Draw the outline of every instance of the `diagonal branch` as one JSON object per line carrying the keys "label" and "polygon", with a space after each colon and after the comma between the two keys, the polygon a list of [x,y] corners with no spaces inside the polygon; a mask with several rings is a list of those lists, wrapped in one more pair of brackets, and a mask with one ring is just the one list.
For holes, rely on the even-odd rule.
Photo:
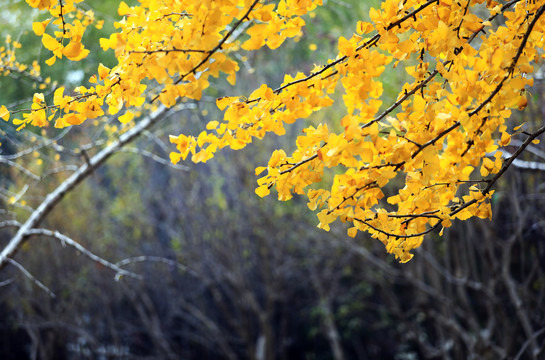
{"label": "diagonal branch", "polygon": [[50,297],[54,298],[56,297],[54,293],[46,286],[37,279],[27,270],[20,264],[14,260],[10,258],[7,258],[6,261],[17,268],[20,271],[30,280],[34,283],[40,288],[47,293]]}
{"label": "diagonal branch", "polygon": [[63,245],[66,244],[73,247],[81,253],[86,256],[90,259],[116,272],[115,279],[119,280],[121,276],[126,276],[137,279],[141,279],[141,276],[129,271],[125,270],[121,268],[117,265],[110,262],[96,255],[88,250],[83,246],[74,240],[63,234],[57,231],[53,231],[48,229],[32,229],[27,232],[27,236],[38,235],[46,236],[54,238],[60,240]]}
{"label": "diagonal branch", "polygon": [[89,159],[89,161],[80,166],[77,171],[59,185],[56,189],[52,191],[32,213],[12,239],[8,243],[0,253],[0,271],[6,264],[8,258],[13,257],[31,233],[32,229],[39,225],[49,213],[64,197],[68,193],[74,189],[77,185],[91,174],[118,150],[135,139],[147,129],[164,119],[170,110],[162,105],[156,111],[145,117],[132,128],[122,135],[114,142]]}
{"label": "diagonal branch", "polygon": [[174,169],[185,171],[189,171],[189,167],[183,165],[177,164],[173,164],[168,160],[161,157],[149,151],[132,147],[124,147],[126,148],[121,148],[116,151],[121,152],[136,154],[150,159],[160,164],[168,166]]}

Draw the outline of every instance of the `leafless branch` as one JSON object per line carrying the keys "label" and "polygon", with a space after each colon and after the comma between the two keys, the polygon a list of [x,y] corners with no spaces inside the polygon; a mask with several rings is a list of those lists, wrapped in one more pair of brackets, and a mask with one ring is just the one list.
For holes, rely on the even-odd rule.
{"label": "leafless branch", "polygon": [[0,287],[6,286],[14,282],[15,281],[12,277],[11,279],[8,279],[4,281],[0,282]]}
{"label": "leafless branch", "polygon": [[44,142],[35,146],[26,149],[19,152],[15,154],[9,155],[0,155],[0,159],[9,160],[13,160],[18,158],[32,153],[40,149],[48,146],[55,143],[62,138],[69,132],[71,128],[69,127],[63,130],[60,134],[55,137],[50,139],[44,140]]}
{"label": "leafless branch", "polygon": [[174,266],[184,271],[191,273],[196,274],[196,271],[185,265],[177,261],[169,259],[164,257],[152,256],[140,256],[136,257],[133,257],[121,260],[114,265],[121,267],[132,263],[143,262],[154,262],[163,263],[170,266]]}
{"label": "leafless branch", "polygon": [[176,164],[172,164],[170,161],[150,152],[145,150],[132,147],[130,148],[125,147],[117,150],[117,152],[122,152],[131,153],[143,156],[148,158],[160,164],[165,165],[178,170],[189,171],[189,167],[184,165]]}
{"label": "leafless branch", "polygon": [[504,164],[499,172],[492,178],[487,187],[483,190],[483,194],[487,194],[490,190],[494,184],[505,172],[509,167],[516,159],[526,148],[526,147],[530,145],[533,140],[545,132],[545,125],[529,136],[524,142],[515,152]]}
{"label": "leafless branch", "polygon": [[7,258],[6,261],[13,265],[19,270],[30,280],[34,283],[40,288],[47,293],[50,297],[54,298],[56,297],[54,293],[51,290],[38,280],[20,264],[14,260],[10,258]]}
{"label": "leafless branch", "polygon": [[[520,169],[532,170],[545,171],[545,163],[541,162],[531,161],[520,160],[515,158],[512,163],[513,166]],[[501,150],[500,150],[502,154],[502,158],[507,159],[509,159],[514,155],[504,149],[503,149]]]}
{"label": "leafless branch", "polygon": [[66,166],[61,166],[54,168],[51,169],[45,172],[41,175],[40,180],[42,180],[47,177],[51,175],[57,174],[63,172],[74,172],[78,170],[78,166],[74,165],[64,165]]}
{"label": "leafless branch", "polygon": [[514,360],[519,360],[522,356],[526,350],[526,349],[530,344],[533,341],[535,341],[535,339],[545,333],[545,328],[542,328],[534,333],[531,338],[526,341],[521,348],[515,357]]}
{"label": "leafless branch", "polygon": [[21,223],[17,221],[13,220],[8,220],[0,222],[0,230],[1,228],[10,227],[20,227],[21,225]]}
{"label": "leafless branch", "polygon": [[161,105],[156,111],[145,117],[132,128],[123,134],[115,141],[93,156],[68,178],[64,181],[44,199],[40,205],[36,208],[14,236],[5,247],[0,254],[0,270],[6,265],[6,259],[12,257],[26,240],[31,230],[40,224],[40,223],[66,194],[92,173],[118,150],[138,137],[142,132],[166,117],[170,110]]}
{"label": "leafless branch", "polygon": [[35,180],[40,180],[40,177],[32,172],[21,165],[8,159],[3,158],[5,157],[0,156],[0,162],[1,164],[5,164],[14,168],[15,168],[20,171],[24,174],[30,177]]}
{"label": "leafless branch", "polygon": [[143,279],[140,275],[127,271],[112,263],[94,254],[88,250],[80,244],[74,240],[65,235],[58,232],[46,229],[32,229],[27,232],[27,236],[38,235],[51,237],[60,240],[63,245],[66,244],[74,248],[90,259],[116,272],[115,279],[118,280],[123,276],[126,276],[137,279]]}

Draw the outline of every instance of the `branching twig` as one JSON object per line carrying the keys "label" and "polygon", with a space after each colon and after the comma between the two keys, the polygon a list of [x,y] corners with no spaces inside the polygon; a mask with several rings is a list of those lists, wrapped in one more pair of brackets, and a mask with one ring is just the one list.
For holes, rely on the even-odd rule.
{"label": "branching twig", "polygon": [[121,276],[126,276],[137,279],[142,279],[141,276],[129,271],[124,270],[117,265],[110,262],[94,254],[88,250],[80,244],[74,240],[65,235],[58,232],[47,229],[32,229],[27,232],[27,236],[38,235],[51,237],[60,240],[62,244],[66,244],[71,246],[90,259],[116,272],[115,279],[119,280]]}
{"label": "branching twig", "polygon": [[117,150],[117,152],[122,152],[131,153],[143,156],[148,158],[160,164],[165,165],[178,170],[189,171],[189,167],[183,165],[177,164],[173,164],[168,160],[161,157],[151,152],[145,150],[132,147],[130,148],[125,147]]}
{"label": "branching twig", "polygon": [[69,127],[63,130],[60,134],[53,138],[48,140],[44,141],[44,143],[31,147],[21,151],[15,154],[9,155],[0,155],[0,159],[9,160],[13,160],[18,158],[32,153],[40,149],[48,146],[55,143],[62,138],[69,132],[71,128]]}
{"label": "branching twig", "polygon": [[490,190],[496,181],[506,172],[509,167],[522,152],[531,144],[533,140],[545,132],[545,126],[543,126],[526,139],[524,142],[503,165],[501,169],[490,181],[487,187],[481,192],[486,195]]}
{"label": "branching twig", "polygon": [[29,177],[37,181],[40,180],[40,176],[37,175],[32,172],[21,165],[17,163],[10,160],[6,159],[1,156],[0,157],[0,162],[1,164],[5,164],[12,167],[17,169]]}
{"label": "branching twig", "polygon": [[78,170],[63,182],[45,198],[41,204],[35,209],[16,234],[5,247],[0,254],[0,270],[4,267],[8,258],[12,257],[26,240],[31,230],[40,224],[40,223],[56,205],[59,201],[78,184],[86,178],[119,149],[132,141],[144,131],[163,119],[169,113],[169,109],[161,105],[158,110],[147,116],[111,144],[89,159],[89,163],[82,164]]}

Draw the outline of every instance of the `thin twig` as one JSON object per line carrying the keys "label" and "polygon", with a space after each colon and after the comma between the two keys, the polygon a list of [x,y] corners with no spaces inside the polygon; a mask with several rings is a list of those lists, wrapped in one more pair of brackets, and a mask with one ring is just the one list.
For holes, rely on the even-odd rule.
{"label": "thin twig", "polygon": [[5,281],[0,282],[0,287],[6,286],[14,282],[15,281],[12,277],[11,279],[3,280]]}
{"label": "thin twig", "polygon": [[160,164],[165,165],[178,170],[189,171],[189,167],[183,165],[177,164],[173,164],[168,160],[161,157],[151,152],[142,149],[134,148],[135,147],[129,148],[125,147],[117,150],[117,152],[122,152],[131,153],[143,156],[148,158]]}
{"label": "thin twig", "polygon": [[174,260],[163,257],[153,256],[136,256],[138,257],[133,257],[121,260],[114,265],[119,266],[125,266],[132,263],[143,262],[154,262],[163,263],[167,265],[177,267],[182,270],[193,274],[197,274],[195,270],[192,269],[186,265]]}
{"label": "thin twig", "polygon": [[116,272],[115,279],[118,280],[123,276],[130,277],[136,279],[142,279],[142,276],[129,271],[125,270],[114,264],[96,255],[90,251],[74,240],[63,234],[57,231],[53,231],[48,229],[32,229],[27,232],[27,236],[40,235],[54,238],[60,241],[63,245],[66,244],[71,246],[90,259]]}
{"label": "thin twig", "polygon": [[20,264],[14,260],[10,258],[7,258],[6,261],[13,265],[19,270],[30,280],[49,295],[50,297],[54,298],[56,297],[54,293],[46,286],[38,280]]}

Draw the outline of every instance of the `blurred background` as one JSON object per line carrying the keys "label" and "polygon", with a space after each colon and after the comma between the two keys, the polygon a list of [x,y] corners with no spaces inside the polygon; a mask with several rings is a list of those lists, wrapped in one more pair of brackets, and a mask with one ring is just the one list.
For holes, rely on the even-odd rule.
{"label": "blurred background", "polygon": [[[305,123],[294,124],[283,138],[272,136],[241,151],[223,151],[206,164],[170,166],[168,134],[199,133],[210,119],[219,118],[215,97],[247,94],[264,82],[275,88],[287,73],[306,71],[335,54],[338,36],[350,37],[358,20],[367,18],[368,9],[379,1],[330,0],[310,18],[302,36],[279,49],[237,54],[241,69],[236,88],[219,79],[202,101],[191,103],[149,131],[103,165],[59,203],[42,226],[63,233],[105,259],[144,277],[140,280],[124,277],[115,279],[115,273],[55,239],[33,236],[14,259],[55,294],[55,298],[12,265],[0,271],[0,359],[15,359],[337,359],[541,359],[545,358],[545,148],[541,145],[532,145],[516,167],[511,168],[496,188],[493,200],[493,219],[457,222],[441,236],[432,233],[408,264],[397,264],[380,243],[363,233],[351,240],[342,224],[336,224],[329,233],[316,228],[318,221],[301,197],[285,202],[255,196],[254,167],[264,165],[275,148],[291,149]],[[103,118],[69,130],[27,128],[17,133],[10,124],[0,122],[0,154],[6,161],[0,162],[0,245],[4,246],[15,232],[8,221],[24,221],[44,197],[85,161],[81,149],[92,155],[125,130],[115,118]],[[95,49],[86,63],[57,62],[51,69],[42,64],[48,57],[31,29],[31,21],[42,20],[43,15],[30,10],[24,1],[1,1],[0,33],[22,43],[17,55],[20,62],[30,64],[36,59],[42,66],[45,96],[50,96],[55,83],[76,85],[96,71],[96,64],[114,65],[113,54],[98,52],[98,39],[112,30],[114,0],[79,4],[83,12],[92,8],[97,18],[106,20],[102,29],[89,29],[86,46]],[[13,71],[0,79],[0,103],[13,106],[36,91],[36,79]],[[510,127],[525,122],[529,131],[542,125],[545,114],[543,75],[537,74],[526,111],[514,115]],[[395,98],[406,77],[397,68],[384,71],[385,105]],[[341,102],[308,118],[308,123],[335,122],[343,111]],[[53,80],[46,84],[45,73]]]}

